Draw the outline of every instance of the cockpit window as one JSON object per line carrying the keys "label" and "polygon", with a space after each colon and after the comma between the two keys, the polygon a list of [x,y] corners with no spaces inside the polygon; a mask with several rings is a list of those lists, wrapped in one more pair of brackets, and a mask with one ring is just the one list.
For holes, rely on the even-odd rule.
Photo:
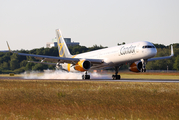
{"label": "cockpit window", "polygon": [[156,48],[154,46],[146,45],[148,46],[144,46],[141,48]]}

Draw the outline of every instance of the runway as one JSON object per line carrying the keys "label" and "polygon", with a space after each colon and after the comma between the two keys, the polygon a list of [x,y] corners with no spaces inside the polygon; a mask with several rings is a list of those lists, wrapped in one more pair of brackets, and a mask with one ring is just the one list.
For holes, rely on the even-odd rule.
{"label": "runway", "polygon": [[9,77],[0,77],[0,80],[51,80],[66,81],[95,81],[93,82],[97,81],[112,82],[144,82],[159,83],[179,83],[179,79],[131,79],[121,78],[120,80],[106,79],[92,79],[88,80],[76,79],[26,79],[22,77],[11,77],[7,76]]}

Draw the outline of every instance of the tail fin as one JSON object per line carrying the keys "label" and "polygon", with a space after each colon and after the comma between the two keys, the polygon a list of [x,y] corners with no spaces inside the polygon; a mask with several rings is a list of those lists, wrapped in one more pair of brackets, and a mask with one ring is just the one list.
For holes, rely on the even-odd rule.
{"label": "tail fin", "polygon": [[57,28],[56,33],[58,42],[57,40],[57,42],[59,54],[60,57],[71,57],[72,55],[70,53],[65,41],[59,28],[58,30]]}

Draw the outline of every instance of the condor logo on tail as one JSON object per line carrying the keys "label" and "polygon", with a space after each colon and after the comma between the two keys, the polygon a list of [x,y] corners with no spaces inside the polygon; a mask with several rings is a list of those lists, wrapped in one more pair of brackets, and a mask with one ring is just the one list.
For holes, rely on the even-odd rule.
{"label": "condor logo on tail", "polygon": [[64,39],[62,35],[60,30],[58,29],[57,28],[56,32],[58,40],[57,43],[58,41],[58,46],[59,56],[62,57],[72,57],[72,56],[69,51]]}
{"label": "condor logo on tail", "polygon": [[61,35],[58,40],[59,55],[61,57],[63,57],[65,52],[64,51],[63,49],[64,43],[60,43],[59,39],[60,41]]}

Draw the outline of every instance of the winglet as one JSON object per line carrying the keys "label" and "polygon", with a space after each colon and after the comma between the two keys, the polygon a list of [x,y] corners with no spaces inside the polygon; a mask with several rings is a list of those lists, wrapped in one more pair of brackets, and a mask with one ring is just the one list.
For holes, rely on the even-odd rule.
{"label": "winglet", "polygon": [[171,45],[171,55],[169,56],[173,57],[174,55],[173,49],[173,45]]}
{"label": "winglet", "polygon": [[9,51],[9,52],[13,53],[11,50],[9,45],[7,41],[6,40],[7,44],[8,47]]}

